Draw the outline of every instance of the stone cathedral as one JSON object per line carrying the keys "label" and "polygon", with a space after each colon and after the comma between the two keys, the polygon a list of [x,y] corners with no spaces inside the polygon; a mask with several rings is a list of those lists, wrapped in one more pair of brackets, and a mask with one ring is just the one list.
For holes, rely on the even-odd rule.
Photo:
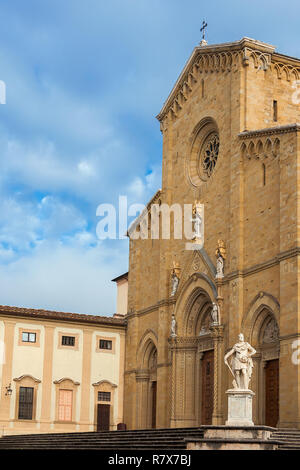
{"label": "stone cathedral", "polygon": [[[231,387],[232,378],[224,362],[224,356],[242,333],[255,350],[251,388],[255,394],[253,405],[253,423],[288,428],[300,428],[300,357],[297,353],[300,334],[300,105],[300,93],[296,93],[300,82],[300,60],[276,52],[274,46],[252,39],[244,38],[236,42],[209,46],[204,40],[195,48],[158,116],[163,137],[162,189],[157,192],[147,206],[150,218],[152,204],[192,204],[197,201],[204,205],[204,246],[199,250],[186,250],[186,239],[177,239],[171,234],[170,239],[130,239],[130,254],[124,390],[124,421],[129,429],[148,428],[191,427],[203,424],[225,424],[227,416],[226,390]],[[220,251],[224,262],[223,276],[217,276],[217,256]],[[218,305],[218,322],[210,320],[213,304]],[[175,276],[178,282],[175,288],[172,280]]]}

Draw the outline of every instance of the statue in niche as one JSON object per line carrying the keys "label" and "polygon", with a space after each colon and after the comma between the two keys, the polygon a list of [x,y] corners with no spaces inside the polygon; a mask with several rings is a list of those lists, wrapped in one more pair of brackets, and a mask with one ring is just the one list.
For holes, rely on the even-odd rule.
{"label": "statue in niche", "polygon": [[[233,383],[233,387],[236,389],[249,390],[249,384],[252,374],[253,364],[252,357],[257,351],[248,343],[244,341],[244,336],[241,332],[238,337],[239,342],[235,344],[231,350],[225,355],[224,360],[225,363],[234,377]],[[231,356],[233,356],[229,366],[228,359]]]}
{"label": "statue in niche", "polygon": [[178,287],[180,279],[180,271],[179,263],[174,261],[173,263],[173,267],[171,275],[171,296],[173,296],[176,294]]}
{"label": "statue in niche", "polygon": [[176,333],[176,319],[174,313],[172,314],[171,327],[171,337],[175,337],[177,336]]}
{"label": "statue in niche", "polygon": [[216,278],[219,279],[224,277],[224,262],[226,258],[226,251],[225,244],[223,240],[219,239],[215,254],[216,254],[217,262],[217,269]]}
{"label": "statue in niche", "polygon": [[203,223],[201,214],[202,214],[203,207],[201,203],[199,201],[195,201],[193,205],[192,212],[192,217],[191,221],[193,224],[193,236],[192,240],[197,244],[201,244],[203,242],[202,225]]}
{"label": "statue in niche", "polygon": [[213,325],[219,325],[219,308],[218,304],[214,302],[213,305],[213,307],[211,311],[211,314]]}

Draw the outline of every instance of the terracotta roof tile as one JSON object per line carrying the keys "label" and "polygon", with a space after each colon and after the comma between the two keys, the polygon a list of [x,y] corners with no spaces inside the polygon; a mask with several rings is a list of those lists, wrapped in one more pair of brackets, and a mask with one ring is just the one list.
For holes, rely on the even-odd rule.
{"label": "terracotta roof tile", "polygon": [[10,306],[0,306],[0,315],[23,316],[21,317],[27,316],[33,318],[40,318],[52,320],[58,320],[76,322],[81,322],[112,325],[119,326],[125,326],[125,320],[122,318],[118,318],[94,315],[52,311],[40,309],[23,308]]}

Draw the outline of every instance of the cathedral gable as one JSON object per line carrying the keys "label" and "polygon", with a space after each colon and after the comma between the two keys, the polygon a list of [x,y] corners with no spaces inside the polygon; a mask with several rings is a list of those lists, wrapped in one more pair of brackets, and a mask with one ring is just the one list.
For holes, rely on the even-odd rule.
{"label": "cathedral gable", "polygon": [[201,250],[196,250],[192,251],[187,262],[186,263],[182,273],[181,282],[180,281],[178,292],[180,292],[185,284],[193,275],[201,273],[208,280],[213,284],[216,274],[216,269],[212,261],[203,247]]}

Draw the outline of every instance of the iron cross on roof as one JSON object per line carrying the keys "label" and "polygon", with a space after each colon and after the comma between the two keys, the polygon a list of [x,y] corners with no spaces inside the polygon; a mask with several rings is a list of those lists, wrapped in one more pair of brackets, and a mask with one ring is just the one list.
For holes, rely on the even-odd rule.
{"label": "iron cross on roof", "polygon": [[203,21],[202,26],[200,30],[202,33],[202,39],[205,40],[205,30],[208,25],[207,24],[205,21]]}

